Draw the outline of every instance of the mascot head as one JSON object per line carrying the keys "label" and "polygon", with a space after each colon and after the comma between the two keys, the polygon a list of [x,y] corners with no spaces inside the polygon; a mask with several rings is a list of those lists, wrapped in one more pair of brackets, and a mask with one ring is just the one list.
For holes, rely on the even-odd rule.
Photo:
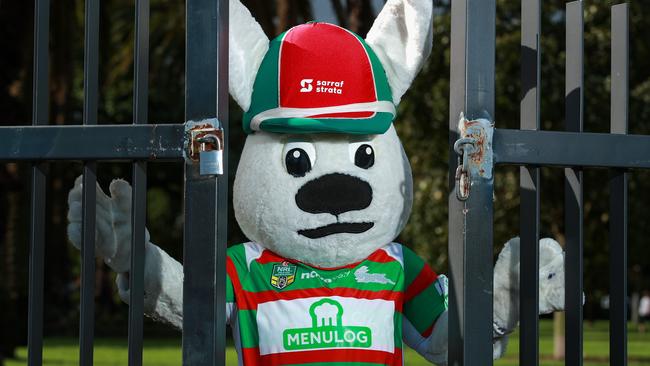
{"label": "mascot head", "polygon": [[244,110],[243,128],[248,134],[236,175],[234,190],[234,209],[237,220],[246,237],[283,256],[321,267],[337,267],[357,262],[394,240],[407,222],[412,202],[412,184],[410,167],[393,125],[396,106],[430,53],[432,34],[432,5],[430,1],[414,0],[389,0],[365,39],[336,25],[315,22],[294,27],[270,42],[247,10],[236,0],[230,1],[230,93]]}

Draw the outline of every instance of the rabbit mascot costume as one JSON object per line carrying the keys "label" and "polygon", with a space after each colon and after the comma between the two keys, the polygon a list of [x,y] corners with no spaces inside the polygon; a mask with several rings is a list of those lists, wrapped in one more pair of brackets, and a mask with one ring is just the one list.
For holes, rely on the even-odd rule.
{"label": "rabbit mascot costume", "polygon": [[[227,323],[232,327],[241,365],[303,365],[333,363],[341,365],[403,365],[403,345],[411,347],[432,363],[443,365],[447,363],[447,284],[445,276],[439,275],[406,246],[393,242],[408,221],[412,200],[412,179],[409,163],[393,125],[397,105],[432,50],[432,0],[388,0],[365,39],[336,25],[315,22],[296,26],[270,42],[246,8],[237,0],[230,0],[230,93],[244,110],[243,127],[248,134],[236,175],[233,200],[237,222],[250,242],[231,246],[227,253]],[[117,274],[120,298],[128,302],[128,275],[130,255],[130,185],[117,179],[110,184],[110,198],[98,188],[97,252]],[[183,266],[147,239],[145,266],[145,310],[150,317],[181,327],[182,321]],[[494,314],[495,358],[505,350],[506,335],[515,328],[518,320],[518,238],[507,244],[495,267],[494,294]],[[540,310],[547,312],[563,309],[563,251],[552,239],[541,240]],[[81,208],[81,183],[79,179],[69,196],[69,237],[75,246],[80,246]]]}

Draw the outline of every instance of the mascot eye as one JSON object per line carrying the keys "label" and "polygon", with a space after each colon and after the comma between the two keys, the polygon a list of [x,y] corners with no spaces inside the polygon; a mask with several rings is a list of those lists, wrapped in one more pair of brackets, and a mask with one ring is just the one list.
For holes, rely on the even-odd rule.
{"label": "mascot eye", "polygon": [[311,143],[301,142],[292,142],[285,145],[284,152],[284,161],[287,172],[294,177],[302,177],[311,170],[313,165],[315,162],[315,149]]}
{"label": "mascot eye", "polygon": [[288,173],[295,177],[303,177],[307,172],[311,170],[311,163],[309,157],[306,152],[302,149],[298,148],[294,148],[286,154],[285,162]]}
{"label": "mascot eye", "polygon": [[354,164],[359,167],[364,169],[368,169],[374,165],[375,159],[374,149],[368,144],[360,144],[354,153]]}

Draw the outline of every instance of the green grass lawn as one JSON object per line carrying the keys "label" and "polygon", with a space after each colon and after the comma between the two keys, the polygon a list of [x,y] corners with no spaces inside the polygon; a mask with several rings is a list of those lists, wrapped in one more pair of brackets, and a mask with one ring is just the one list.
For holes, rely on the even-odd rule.
{"label": "green grass lawn", "polygon": [[[609,365],[609,323],[605,321],[599,321],[594,323],[585,323],[584,328],[584,339],[583,352],[585,359],[584,366],[605,366]],[[650,365],[650,334],[647,333],[641,334],[630,324],[628,327],[628,365],[633,366]],[[564,365],[564,361],[554,361],[552,358],[553,349],[552,326],[552,321],[548,320],[540,321],[540,365],[547,366],[557,366]],[[518,359],[518,349],[519,345],[517,332],[510,337],[510,341],[508,347],[508,351],[503,359],[495,362],[495,366],[514,366],[519,364]]]}
{"label": "green grass lawn", "polygon": [[[591,366],[608,365],[608,322],[598,322],[592,325],[585,324],[584,344],[585,366]],[[181,365],[181,337],[177,339],[145,339],[143,356],[145,365],[165,366]],[[78,364],[78,347],[76,339],[66,338],[47,338],[45,342],[43,357],[45,366],[72,366]],[[127,364],[127,348],[125,339],[106,339],[102,338],[95,341],[94,364],[100,366],[122,366]],[[630,366],[650,365],[650,334],[640,334],[630,327],[628,347]],[[552,350],[552,321],[543,320],[540,325],[540,335],[541,365],[549,366],[564,365],[562,361],[555,361],[551,360]],[[505,358],[495,362],[495,366],[518,365],[518,339],[516,333],[512,338]],[[405,365],[427,365],[428,363],[409,348],[405,355]],[[8,360],[5,366],[19,366],[26,365],[26,349],[19,349],[17,360]],[[230,347],[227,352],[227,365],[237,365],[235,349]]]}

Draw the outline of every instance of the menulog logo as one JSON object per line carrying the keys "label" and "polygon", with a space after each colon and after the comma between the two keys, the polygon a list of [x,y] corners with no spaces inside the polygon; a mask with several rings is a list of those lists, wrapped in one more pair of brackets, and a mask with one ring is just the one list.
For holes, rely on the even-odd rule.
{"label": "menulog logo", "polygon": [[284,349],[289,350],[303,350],[323,348],[336,348],[340,347],[351,348],[367,348],[371,346],[372,342],[372,336],[370,328],[362,326],[351,326],[342,324],[343,307],[339,302],[325,298],[314,303],[310,306],[309,313],[312,319],[312,327],[304,328],[284,329],[283,336]]}

